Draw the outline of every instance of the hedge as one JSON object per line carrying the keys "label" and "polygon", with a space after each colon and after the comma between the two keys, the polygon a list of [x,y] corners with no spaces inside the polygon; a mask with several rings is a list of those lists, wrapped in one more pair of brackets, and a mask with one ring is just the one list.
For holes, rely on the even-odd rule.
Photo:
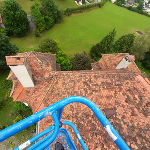
{"label": "hedge", "polygon": [[64,15],[69,16],[73,13],[83,12],[84,11],[91,8],[95,7],[99,7],[100,8],[104,6],[107,1],[108,0],[104,0],[98,3],[96,3],[85,5],[80,6],[76,8],[68,8],[64,11]]}
{"label": "hedge", "polygon": [[142,10],[140,10],[131,6],[128,7],[123,5],[120,5],[116,3],[113,4],[116,4],[118,6],[123,7],[131,11],[144,15],[150,17],[150,15],[146,12]]}

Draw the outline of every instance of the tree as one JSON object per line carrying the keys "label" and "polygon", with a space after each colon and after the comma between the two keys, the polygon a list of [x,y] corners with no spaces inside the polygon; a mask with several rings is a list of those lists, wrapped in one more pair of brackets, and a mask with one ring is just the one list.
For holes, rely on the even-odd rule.
{"label": "tree", "polygon": [[59,64],[60,64],[62,72],[63,71],[67,71],[71,70],[72,66],[70,58],[61,50],[59,50],[56,55],[56,63]]}
{"label": "tree", "polygon": [[142,63],[143,67],[150,70],[150,49],[149,47],[149,52],[148,50],[145,54],[144,60],[143,58]]}
{"label": "tree", "polygon": [[118,52],[117,53],[121,52],[126,53],[130,53],[131,49],[132,49],[134,44],[135,36],[134,34],[127,34],[125,35],[124,35],[117,40],[113,46],[114,52]]}
{"label": "tree", "polygon": [[27,14],[22,9],[20,5],[14,0],[5,0],[4,3],[4,5],[1,12],[3,17],[3,21],[7,32],[8,34],[9,35],[22,36],[26,34],[28,32],[29,28],[29,23],[27,18]]}
{"label": "tree", "polygon": [[143,10],[144,4],[144,0],[140,0],[138,1],[138,5],[137,9],[142,10]]}
{"label": "tree", "polygon": [[143,60],[146,52],[149,51],[150,43],[150,29],[146,31],[143,35],[139,35],[136,39],[134,43],[134,44],[132,51],[132,55],[133,53],[136,57],[136,60],[139,61]]}
{"label": "tree", "polygon": [[46,29],[45,22],[43,15],[41,13],[40,9],[41,9],[39,4],[38,3],[34,3],[31,7],[31,14],[34,19],[34,23],[36,24],[36,28],[41,32],[45,30]]}
{"label": "tree", "polygon": [[15,54],[18,49],[15,45],[10,42],[9,38],[1,33],[0,34],[0,69],[6,69],[7,67],[6,63],[5,56],[10,55],[11,55]]}
{"label": "tree", "polygon": [[40,51],[44,53],[49,53],[56,54],[57,53],[59,48],[58,47],[57,43],[52,39],[47,39],[43,40],[39,46]]}
{"label": "tree", "polygon": [[84,52],[85,53],[76,54],[72,60],[71,62],[72,64],[72,70],[91,70],[92,69],[91,64],[91,60],[89,56]]}
{"label": "tree", "polygon": [[44,17],[46,25],[47,30],[48,29],[52,27],[55,23],[57,23],[61,22],[62,18],[62,14],[61,12],[57,7],[53,1],[54,0],[41,0],[42,4],[42,13]]}
{"label": "tree", "polygon": [[63,71],[67,71],[71,70],[72,67],[70,58],[60,49],[55,41],[51,39],[45,39],[44,42],[43,40],[39,46],[39,50],[36,50],[44,53],[49,53],[56,54],[56,63],[59,64],[60,64],[62,72]]}
{"label": "tree", "polygon": [[96,61],[100,59],[102,52],[103,54],[107,53],[111,53],[112,52],[112,48],[114,40],[116,34],[116,30],[114,28],[110,33],[103,38],[101,42],[96,44],[96,45],[91,48],[90,52],[91,58],[95,60]]}

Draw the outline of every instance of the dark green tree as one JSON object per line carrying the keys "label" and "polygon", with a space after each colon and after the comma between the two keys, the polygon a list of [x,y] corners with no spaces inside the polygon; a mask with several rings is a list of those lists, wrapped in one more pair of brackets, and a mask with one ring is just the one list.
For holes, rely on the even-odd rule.
{"label": "dark green tree", "polygon": [[91,70],[92,69],[91,64],[91,59],[84,51],[83,53],[77,54],[75,55],[71,62],[72,64],[72,70]]}
{"label": "dark green tree", "polygon": [[150,48],[149,51],[148,50],[145,54],[144,60],[143,58],[142,63],[143,67],[150,70]]}
{"label": "dark green tree", "polygon": [[82,4],[85,4],[86,3],[85,0],[82,0]]}
{"label": "dark green tree", "polygon": [[48,29],[52,27],[55,23],[57,23],[61,22],[62,18],[62,14],[61,12],[57,7],[53,1],[54,0],[41,0],[42,6],[42,13],[45,19],[46,24],[46,28]]}
{"label": "dark green tree", "polygon": [[49,53],[56,54],[58,52],[58,48],[59,49],[57,44],[54,40],[50,39],[46,39],[44,40],[43,40],[39,46],[40,51],[44,53]]}
{"label": "dark green tree", "polygon": [[46,26],[45,28],[45,21],[43,15],[42,16],[40,9],[41,11],[40,5],[38,3],[34,3],[31,7],[31,14],[34,19],[34,23],[36,24],[36,28],[41,32],[45,30]]}
{"label": "dark green tree", "polygon": [[121,52],[126,53],[130,53],[132,49],[134,44],[135,36],[134,34],[128,34],[124,35],[117,40],[113,46],[114,52],[119,52],[117,53]]}
{"label": "dark green tree", "polygon": [[8,34],[9,35],[22,36],[26,34],[28,32],[29,28],[29,23],[27,18],[27,14],[22,9],[20,5],[14,0],[5,0],[4,3],[3,7],[1,11],[3,17],[3,21],[6,28],[6,30]]}
{"label": "dark green tree", "polygon": [[95,60],[96,61],[100,59],[101,55],[101,54],[110,53],[112,52],[112,50],[114,39],[116,34],[116,30],[114,28],[110,33],[103,38],[101,42],[92,47],[90,51],[91,58]]}
{"label": "dark green tree", "polygon": [[137,9],[142,10],[143,10],[144,4],[144,0],[140,0],[138,1],[138,5]]}
{"label": "dark green tree", "polygon": [[65,54],[63,50],[60,49],[55,41],[51,39],[47,39],[43,40],[39,46],[39,49],[35,51],[39,51],[45,53],[49,53],[56,54],[56,62],[58,65],[59,63],[62,71],[67,71],[71,70],[72,66],[71,62],[70,57],[69,57]]}
{"label": "dark green tree", "polygon": [[60,64],[62,72],[63,71],[67,71],[71,70],[72,66],[70,58],[61,50],[59,50],[56,55],[56,63],[59,64]]}
{"label": "dark green tree", "polygon": [[6,63],[5,56],[7,56],[15,54],[18,49],[15,45],[11,43],[9,38],[3,34],[0,33],[0,69],[6,69],[7,67]]}

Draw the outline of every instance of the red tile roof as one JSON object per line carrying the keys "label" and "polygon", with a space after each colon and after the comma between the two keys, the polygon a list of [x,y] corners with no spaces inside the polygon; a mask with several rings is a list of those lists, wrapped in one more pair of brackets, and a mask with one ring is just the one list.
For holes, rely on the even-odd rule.
{"label": "red tile roof", "polygon": [[[116,69],[80,71],[53,71],[56,70],[52,67],[56,66],[53,56],[45,54],[32,52],[28,53],[18,54],[24,56],[30,54],[27,58],[31,71],[33,75],[35,86],[34,88],[23,88],[12,72],[11,72],[9,77],[13,82],[13,90],[11,95],[15,101],[22,101],[27,103],[31,106],[34,113],[66,97],[71,96],[82,96],[86,97],[91,100],[98,105],[101,110],[105,113],[109,120],[113,125],[122,137],[132,149],[142,149],[144,150],[150,147],[150,129],[150,82],[147,78],[143,76],[138,72],[134,72],[129,69],[125,69],[117,70]],[[88,149],[93,150],[107,149],[110,150],[116,150],[117,148],[108,135],[104,130],[92,112],[86,107],[84,105],[75,103],[76,104],[71,104],[65,108],[62,118],[66,120],[72,121],[77,127],[87,145]],[[52,124],[50,117],[40,121],[40,132],[51,124]],[[78,149],[80,149],[79,143],[77,141],[71,129],[67,127],[71,133],[75,142],[77,145]],[[108,68],[108,62],[107,65]]]}
{"label": "red tile roof", "polygon": [[115,54],[102,54],[102,57],[98,62],[92,63],[92,66],[93,70],[108,69],[115,69],[119,63],[120,63],[123,58],[129,58],[127,59],[131,62],[126,69],[127,69],[134,72],[139,72],[140,74],[140,71],[136,65],[134,61],[135,59],[133,55],[129,55],[128,53],[117,53]]}

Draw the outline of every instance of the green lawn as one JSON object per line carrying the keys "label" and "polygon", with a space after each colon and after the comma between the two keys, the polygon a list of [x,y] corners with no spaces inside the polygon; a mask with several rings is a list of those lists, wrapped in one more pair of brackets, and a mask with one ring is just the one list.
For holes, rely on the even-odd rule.
{"label": "green lawn", "polygon": [[76,2],[75,4],[74,0],[54,0],[54,1],[59,8],[63,10],[67,8],[77,7]]}
{"label": "green lawn", "polygon": [[128,33],[133,33],[137,30],[143,31],[149,27],[150,27],[150,18],[139,14],[128,10],[117,6],[111,3],[107,3],[104,7],[105,8],[98,9],[100,8],[90,10],[83,13],[74,14],[74,15],[67,17],[65,17],[62,23],[56,25],[51,29],[43,33],[40,38],[35,37],[33,33],[31,33],[27,36],[22,38],[12,38],[12,41],[17,44],[17,46],[21,49],[23,49],[19,51],[28,51],[24,49],[30,48],[28,50],[32,49],[33,48],[37,48],[42,39],[49,38],[51,38],[57,41],[59,45],[67,54],[71,55],[78,52],[84,51],[89,52],[91,46],[95,44],[101,40],[106,34],[114,28],[116,28],[117,32],[117,38],[122,35]]}
{"label": "green lawn", "polygon": [[39,0],[33,0],[35,1],[31,0],[16,0],[22,7],[26,12],[28,14],[30,14],[30,9],[31,5],[35,2],[39,2]]}
{"label": "green lawn", "polygon": [[[74,1],[75,0],[54,0],[54,1],[59,8],[63,10],[67,8],[76,7],[77,7],[77,6]],[[41,0],[16,0],[22,7],[27,13],[28,14],[32,13],[30,11],[30,9],[31,5],[35,2],[39,2]],[[4,0],[0,0],[0,5],[1,3],[1,2]]]}
{"label": "green lawn", "polygon": [[[75,0],[54,0],[54,1],[56,4],[60,9],[64,9],[77,6],[74,1]],[[41,0],[33,0],[35,1],[31,0],[16,0],[29,15],[30,13],[30,9],[31,5],[35,2],[39,2]]]}

